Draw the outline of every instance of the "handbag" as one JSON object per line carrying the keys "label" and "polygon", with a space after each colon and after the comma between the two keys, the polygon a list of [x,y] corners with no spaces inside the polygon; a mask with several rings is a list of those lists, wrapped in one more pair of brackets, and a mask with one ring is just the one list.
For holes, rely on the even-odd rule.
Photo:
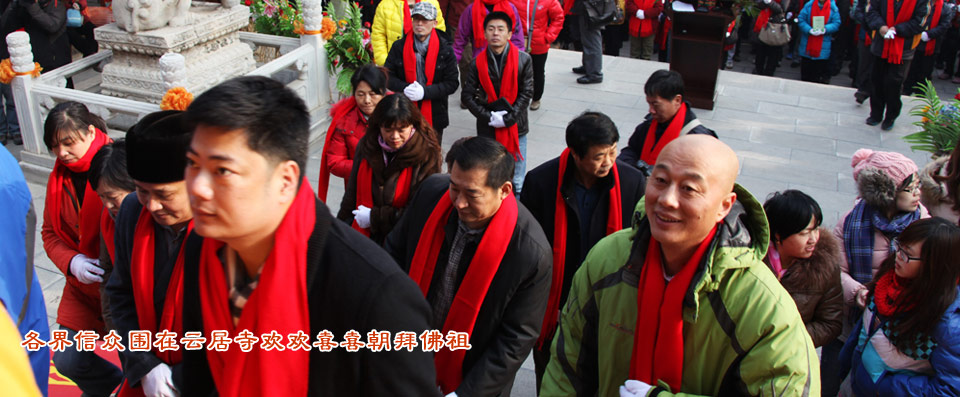
{"label": "handbag", "polygon": [[791,40],[790,31],[790,26],[786,23],[778,23],[768,22],[759,33],[758,39],[763,43],[770,46],[781,46],[786,44]]}

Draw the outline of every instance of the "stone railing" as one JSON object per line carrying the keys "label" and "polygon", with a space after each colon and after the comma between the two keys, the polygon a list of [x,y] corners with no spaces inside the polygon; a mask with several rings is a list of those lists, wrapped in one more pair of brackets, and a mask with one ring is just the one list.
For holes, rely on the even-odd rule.
{"label": "stone railing", "polygon": [[[68,78],[84,75],[89,78],[91,70],[99,72],[114,56],[112,50],[102,49],[96,54],[69,64],[35,78],[29,74],[34,68],[33,56],[28,34],[24,32],[13,32],[6,37],[13,69],[17,74],[11,83],[24,145],[21,155],[21,166],[27,171],[44,174],[52,170],[54,159],[43,142],[43,124],[48,112],[59,102],[76,101],[84,104],[94,113],[107,120],[112,125],[129,126],[146,114],[160,110],[158,101],[133,100],[76,89],[66,88]],[[272,46],[278,48],[281,56],[245,74],[265,76],[279,80],[295,91],[304,99],[311,116],[311,142],[319,140],[324,132],[320,127],[328,118],[327,112],[331,99],[325,42],[319,34],[303,35],[299,39],[244,32],[240,32],[239,40],[250,45]],[[160,57],[159,67],[164,89],[187,85],[187,66],[183,56],[175,52],[169,52]],[[320,0],[303,0],[304,30],[310,32],[320,31],[322,12]]]}

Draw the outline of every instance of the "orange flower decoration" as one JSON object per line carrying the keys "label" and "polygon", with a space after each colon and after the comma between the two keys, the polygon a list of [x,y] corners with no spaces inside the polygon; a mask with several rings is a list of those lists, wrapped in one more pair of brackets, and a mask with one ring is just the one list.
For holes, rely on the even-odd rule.
{"label": "orange flower decoration", "polygon": [[12,82],[13,78],[19,75],[30,75],[33,77],[37,77],[41,75],[42,68],[36,61],[34,64],[34,70],[30,72],[24,73],[20,73],[13,71],[12,64],[9,58],[0,61],[0,81],[4,84],[9,84]]}
{"label": "orange flower decoration", "polygon": [[176,110],[185,111],[194,98],[192,94],[183,87],[175,87],[168,90],[163,97],[160,106],[162,110]]}
{"label": "orange flower decoration", "polygon": [[295,20],[293,23],[293,33],[299,35],[304,35],[306,32],[303,23],[300,21]]}
{"label": "orange flower decoration", "polygon": [[320,30],[323,40],[330,40],[336,32],[337,27],[333,20],[327,16],[322,19],[321,30]]}

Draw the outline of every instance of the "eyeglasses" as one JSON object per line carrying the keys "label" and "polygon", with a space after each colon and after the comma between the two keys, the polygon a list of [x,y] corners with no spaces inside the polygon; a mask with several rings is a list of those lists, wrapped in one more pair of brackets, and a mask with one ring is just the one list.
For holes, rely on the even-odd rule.
{"label": "eyeglasses", "polygon": [[897,246],[896,251],[897,258],[902,261],[907,262],[915,260],[919,261],[923,259],[919,257],[912,257],[902,248],[904,247]]}

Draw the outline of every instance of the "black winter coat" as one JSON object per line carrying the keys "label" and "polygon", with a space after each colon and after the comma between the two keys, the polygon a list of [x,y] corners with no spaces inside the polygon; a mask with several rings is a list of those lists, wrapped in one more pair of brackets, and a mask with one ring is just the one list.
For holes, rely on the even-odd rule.
{"label": "black winter coat", "polygon": [[[526,53],[520,50],[518,62],[518,93],[516,101],[512,104],[512,108],[504,117],[504,121],[507,127],[517,123],[519,136],[525,135],[529,132],[528,121],[528,108],[533,95],[533,79],[532,58]],[[486,108],[488,101],[487,96],[480,84],[477,69],[476,58],[469,65],[461,94],[461,101],[477,119],[477,135],[495,139],[495,129],[489,126],[491,111]],[[487,52],[489,58],[488,67],[490,77],[493,85],[499,93],[503,65],[493,61],[493,52]],[[504,63],[507,55],[504,53]]]}
{"label": "black winter coat", "polygon": [[[307,260],[307,288],[311,336],[315,337],[321,330],[330,330],[340,342],[347,331],[355,330],[365,337],[370,330],[390,331],[392,336],[403,330],[421,333],[428,328],[430,311],[419,289],[379,246],[341,222],[335,221],[324,203],[316,200],[317,221],[308,243]],[[310,351],[308,396],[438,396],[432,353],[417,349],[411,351],[372,352],[365,349],[352,353],[338,347],[330,352]],[[188,237],[184,267],[184,306],[183,331],[203,331],[203,317],[199,292],[199,257],[203,238],[194,234]],[[205,350],[190,351],[183,351],[184,380],[187,390],[180,389],[183,396],[209,396],[216,393]]]}
{"label": "black winter coat", "polygon": [[[502,393],[507,395],[517,372],[538,338],[550,288],[552,269],[552,252],[542,229],[527,209],[519,203],[517,225],[504,257],[484,299],[470,338],[471,349],[466,352],[463,363],[463,379],[456,393],[461,396],[495,396]],[[450,175],[433,175],[424,181],[397,225],[387,237],[385,248],[401,266],[402,270],[408,273],[424,225],[442,195],[447,193]],[[445,238],[439,254],[427,300],[433,302],[448,260],[449,252],[457,231],[459,219],[457,212],[453,209],[445,228]],[[467,244],[459,264],[456,284],[459,289],[478,244]]]}
{"label": "black winter coat", "polygon": [[[424,86],[424,100],[432,100],[433,117],[431,121],[433,128],[441,130],[449,126],[448,103],[448,97],[454,93],[459,87],[459,71],[452,45],[446,35],[438,31],[438,37],[440,44],[433,84]],[[392,92],[403,93],[404,88],[408,86],[404,71],[403,54],[404,46],[408,35],[402,37],[394,42],[387,56],[384,66],[389,72],[388,87]]]}
{"label": "black winter coat", "polygon": [[[924,30],[925,18],[928,11],[928,0],[916,0],[916,4],[911,18],[905,22],[893,26],[896,32],[896,37],[905,39],[903,50],[903,61],[912,60],[915,52],[913,45],[913,37],[921,34]],[[869,9],[865,14],[867,28],[872,31],[876,30],[877,34],[872,42],[870,50],[873,55],[877,57],[881,57],[883,52],[884,41],[883,37],[879,35],[879,29],[886,24],[887,0],[870,0]],[[896,15],[905,1],[903,0],[898,0],[894,2],[894,15]],[[886,61],[880,58],[879,61]]]}
{"label": "black winter coat", "polygon": [[[29,34],[34,61],[39,63],[44,72],[52,70],[71,62],[71,54],[69,40],[66,34],[66,8],[69,2],[65,0],[7,0],[0,2],[3,11],[0,20],[0,31],[4,38],[10,33],[22,28]],[[0,59],[10,58],[5,38],[0,43]]]}
{"label": "black winter coat", "polygon": [[[606,227],[609,210],[610,193],[614,185],[614,180],[611,171],[606,177],[599,179],[597,183],[602,192],[591,218],[589,229],[584,231],[579,222],[580,217],[574,189],[576,168],[570,154],[561,190],[567,210],[567,226],[566,253],[563,286],[561,290],[561,302],[565,302],[574,275],[592,246],[606,235]],[[559,156],[542,164],[527,174],[520,200],[530,211],[542,227],[552,247],[554,243],[556,200],[557,185],[559,169]],[[640,171],[621,161],[616,161],[621,182],[621,219],[624,228],[629,228],[636,203],[644,196],[646,178]],[[586,232],[589,245],[581,248],[581,232]]]}
{"label": "black winter coat", "polygon": [[[637,126],[635,130],[629,139],[627,147],[623,149],[617,159],[635,167],[638,167],[638,162],[641,158],[644,143],[652,121],[652,116],[648,114],[643,122]],[[716,133],[703,125],[699,125],[690,130],[687,134],[703,134],[717,137]],[[697,118],[690,105],[685,102],[687,106],[684,123],[685,126]],[[655,143],[661,139],[670,123],[662,123],[657,126]]]}

